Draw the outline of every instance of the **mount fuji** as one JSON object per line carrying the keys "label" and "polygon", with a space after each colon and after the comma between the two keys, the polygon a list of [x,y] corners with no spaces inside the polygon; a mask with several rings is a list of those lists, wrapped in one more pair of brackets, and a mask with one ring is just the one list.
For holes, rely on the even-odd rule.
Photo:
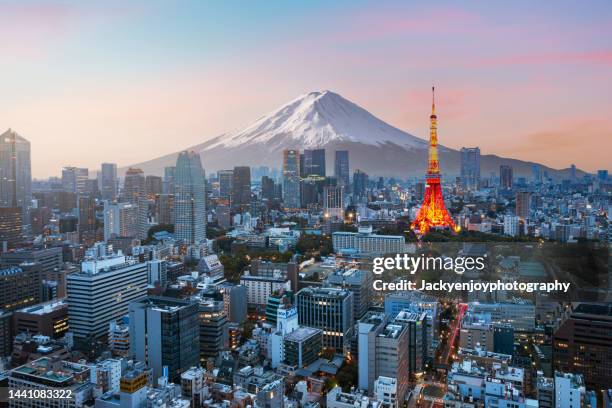
{"label": "mount fuji", "polygon": [[[348,150],[350,158],[350,172],[359,169],[371,175],[405,178],[409,176],[424,176],[427,163],[428,141],[394,127],[379,119],[364,109],[336,93],[329,91],[306,93],[269,114],[262,117],[246,128],[236,133],[227,133],[183,150],[192,150],[200,153],[204,168],[208,172],[231,168],[237,165],[282,167],[282,150],[326,148],[327,174],[333,174],[334,150]],[[486,176],[491,172],[498,172],[501,164],[512,165],[515,175],[529,176],[534,163],[488,155],[481,155],[481,173]],[[445,176],[459,175],[460,151],[439,145],[441,169]],[[175,165],[178,151],[152,160],[131,165],[143,169],[146,174],[162,175],[164,167]],[[550,176],[561,176],[570,170],[555,170],[542,166],[542,170],[548,170]]]}

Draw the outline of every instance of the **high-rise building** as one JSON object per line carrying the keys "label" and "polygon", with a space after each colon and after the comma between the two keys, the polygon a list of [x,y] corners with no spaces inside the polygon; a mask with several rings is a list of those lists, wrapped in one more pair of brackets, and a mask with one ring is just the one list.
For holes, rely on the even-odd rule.
{"label": "high-rise building", "polygon": [[284,359],[285,363],[291,366],[302,368],[307,366],[317,361],[321,353],[322,347],[322,330],[309,327],[300,327],[284,336],[283,343]]}
{"label": "high-rise building", "polygon": [[102,163],[100,172],[98,175],[98,182],[102,200],[116,201],[117,197],[118,189],[117,166],[115,163]]}
{"label": "high-rise building", "polygon": [[393,321],[396,324],[401,324],[405,326],[408,333],[408,365],[409,373],[412,377],[425,371],[425,365],[427,358],[427,352],[428,348],[427,341],[427,319],[426,312],[419,313],[403,311],[397,315]]}
{"label": "high-rise building", "polygon": [[62,169],[62,187],[64,191],[80,194],[84,193],[86,189],[86,182],[88,179],[88,168],[80,168],[69,166]]}
{"label": "high-rise building", "polygon": [[477,190],[480,180],[480,173],[481,169],[480,164],[480,151],[479,147],[469,148],[465,147],[461,149],[461,179],[463,187],[470,190]]}
{"label": "high-rise building", "polygon": [[219,188],[219,198],[230,199],[232,192],[232,187],[234,174],[234,170],[218,170]]}
{"label": "high-rise building", "polygon": [[163,376],[163,367],[167,367],[169,380],[177,380],[183,372],[194,366],[198,366],[199,358],[199,346],[198,303],[194,301],[182,300],[165,297],[147,297],[143,299],[129,303],[130,341],[130,354],[140,361],[144,362],[152,369],[154,379]]}
{"label": "high-rise building", "polygon": [[408,388],[409,374],[409,335],[406,325],[399,323],[389,323],[385,314],[381,312],[369,312],[358,322],[358,385],[360,389],[372,391],[376,379],[380,376],[394,378],[398,381],[397,388],[397,401],[403,401]]}
{"label": "high-rise building", "polygon": [[367,311],[371,305],[373,295],[372,282],[372,273],[364,269],[352,268],[350,269],[336,269],[333,273],[329,274],[326,280],[326,285],[333,287],[344,288],[349,290],[353,293],[354,317],[357,319],[361,318]]}
{"label": "high-rise building", "polygon": [[299,150],[283,150],[283,186],[282,191],[284,204],[285,208],[294,209],[300,208],[300,155]]}
{"label": "high-rise building", "polygon": [[158,224],[174,224],[174,194],[157,194],[155,200],[155,210],[156,212],[155,217]]}
{"label": "high-rise building", "polygon": [[41,302],[41,264],[24,264],[20,266],[12,266],[0,268],[0,312],[10,312],[26,306]]}
{"label": "high-rise building", "polygon": [[338,181],[338,184],[346,189],[350,188],[349,179],[350,175],[349,170],[349,152],[346,150],[336,150],[335,152],[334,175]]}
{"label": "high-rise building", "polygon": [[368,175],[364,172],[358,169],[353,173],[353,195],[360,198],[366,198],[367,196],[368,179]]}
{"label": "high-rise building", "polygon": [[234,167],[233,174],[232,184],[231,205],[233,209],[241,213],[249,211],[251,203],[251,182],[250,167],[246,166],[238,166]]}
{"label": "high-rise building", "polygon": [[530,219],[531,199],[531,193],[526,191],[521,191],[516,193],[515,208],[516,206],[516,216],[517,216],[523,219]]}
{"label": "high-rise building", "polygon": [[16,246],[23,238],[23,211],[21,207],[0,207],[0,253]]}
{"label": "high-rise building", "polygon": [[174,166],[164,167],[163,188],[163,193],[166,194],[174,194],[174,181],[176,169]]}
{"label": "high-rise building", "polygon": [[116,237],[136,237],[138,232],[138,205],[131,203],[111,203],[106,201],[104,205],[104,240],[107,241],[111,238]]}
{"label": "high-rise building", "polygon": [[158,194],[163,194],[163,182],[161,177],[153,175],[147,175],[145,178],[145,190],[147,198],[154,198]]}
{"label": "high-rise building", "polygon": [[144,197],[146,192],[145,178],[143,170],[139,168],[129,168],[126,172],[124,180],[124,185],[122,195],[124,201],[133,203],[137,204],[139,198]]}
{"label": "high-rise building", "polygon": [[313,175],[317,175],[322,177],[326,177],[325,149],[316,149],[310,150],[306,149],[308,150],[304,150],[304,161],[303,166],[304,170],[303,177]]}
{"label": "high-rise building", "polygon": [[96,206],[95,199],[88,195],[80,195],[78,198],[78,226],[79,236],[82,238],[85,233],[95,232],[96,228],[96,216],[95,212]]}
{"label": "high-rise building", "polygon": [[30,142],[12,130],[10,128],[0,136],[0,207],[9,208],[21,208],[22,219],[22,223],[21,227],[26,227],[29,223],[28,211],[31,205],[32,198],[31,185],[31,173]]}
{"label": "high-rise building", "polygon": [[608,178],[608,170],[603,169],[597,171],[597,177],[599,181],[604,183],[607,182]]}
{"label": "high-rise building", "polygon": [[569,373],[579,373],[583,375],[586,386],[590,389],[607,389],[612,383],[612,337],[609,333],[612,329],[612,305],[608,303],[579,303],[553,335],[553,369]]}
{"label": "high-rise building", "polygon": [[198,243],[206,239],[206,212],[205,173],[201,163],[200,155],[192,151],[185,151],[180,153],[177,159],[175,178],[174,182],[175,186],[174,206],[175,238],[189,244],[193,244]]}
{"label": "high-rise building", "polygon": [[267,176],[263,176],[261,179],[261,193],[262,199],[266,199],[269,201],[273,200],[276,196],[275,191],[275,183],[273,179]]}
{"label": "high-rise building", "polygon": [[225,348],[226,340],[226,334],[227,316],[225,312],[223,302],[210,299],[202,299],[199,303],[199,339],[200,361],[204,367],[208,358],[216,358],[219,352]]}
{"label": "high-rise building", "polygon": [[67,298],[70,329],[76,339],[84,340],[90,336],[97,338],[107,335],[110,322],[115,320],[128,313],[128,304],[133,301],[139,300],[145,297],[147,292],[147,264],[129,259],[122,255],[108,255],[87,259],[81,265],[81,272],[67,275]]}
{"label": "high-rise building", "polygon": [[500,188],[503,189],[512,189],[513,185],[513,168],[509,165],[501,165],[500,168]]}
{"label": "high-rise building", "polygon": [[303,326],[318,328],[324,331],[323,342],[323,347],[331,349],[346,351],[350,349],[350,340],[352,336],[354,324],[353,319],[353,293],[347,289],[335,288],[307,287],[296,293],[299,323]]}
{"label": "high-rise building", "polygon": [[340,186],[325,186],[323,192],[323,201],[324,215],[326,219],[331,219],[342,220],[344,216],[344,187]]}

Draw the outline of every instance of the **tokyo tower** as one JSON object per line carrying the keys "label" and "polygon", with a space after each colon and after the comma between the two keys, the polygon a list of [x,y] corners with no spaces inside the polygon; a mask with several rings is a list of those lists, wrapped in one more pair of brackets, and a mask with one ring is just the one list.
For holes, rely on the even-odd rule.
{"label": "tokyo tower", "polygon": [[432,88],[432,112],[430,118],[430,140],[428,165],[424,198],[423,203],[416,217],[411,225],[412,229],[416,230],[419,235],[424,235],[432,228],[442,228],[447,227],[453,230],[458,231],[458,230],[445,206],[440,181],[440,174],[437,144],[437,118],[435,111],[434,86]]}

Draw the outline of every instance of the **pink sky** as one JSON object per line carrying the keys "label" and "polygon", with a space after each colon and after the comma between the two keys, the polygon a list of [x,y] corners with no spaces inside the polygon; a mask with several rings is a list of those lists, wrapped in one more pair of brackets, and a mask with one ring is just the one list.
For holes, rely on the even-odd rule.
{"label": "pink sky", "polygon": [[11,127],[32,142],[33,173],[36,177],[59,175],[62,166],[75,165],[97,170],[102,161],[127,165],[191,146],[222,133],[238,130],[302,93],[330,88],[391,124],[423,138],[427,135],[430,84],[437,84],[441,143],[451,147],[478,146],[486,153],[536,161],[555,167],[567,167],[572,163],[588,171],[612,167],[609,153],[612,149],[612,5],[594,2],[589,9],[563,2],[550,11],[546,5],[485,6],[481,4],[460,8],[451,3],[434,6],[385,3],[352,3],[297,5],[261,5],[251,11],[237,6],[199,4],[125,6],[121,3],[2,3],[0,13],[7,19],[0,27],[1,76],[0,129]]}

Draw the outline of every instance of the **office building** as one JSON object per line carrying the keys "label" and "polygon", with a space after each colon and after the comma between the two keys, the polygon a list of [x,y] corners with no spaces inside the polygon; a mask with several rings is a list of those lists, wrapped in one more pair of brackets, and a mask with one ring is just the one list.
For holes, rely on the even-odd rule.
{"label": "office building", "polygon": [[174,225],[174,194],[158,194],[155,198],[155,218],[158,224]]}
{"label": "office building", "polygon": [[145,178],[145,191],[146,197],[150,199],[154,199],[156,195],[163,193],[163,180],[161,177],[153,175],[147,175]]}
{"label": "office building", "polygon": [[120,382],[122,371],[122,364],[121,360],[115,359],[105,359],[90,365],[90,382],[96,385],[101,392],[105,393],[110,391],[116,393],[120,391]]}
{"label": "office building", "polygon": [[200,344],[198,312],[198,302],[164,297],[149,297],[129,303],[130,354],[138,360],[146,363],[148,367],[152,369],[154,379],[162,376],[164,366],[168,369],[169,380],[178,380],[183,372],[194,366],[198,365]]}
{"label": "office building", "polygon": [[302,326],[306,326],[316,328],[323,330],[323,347],[326,349],[334,349],[338,351],[346,351],[350,349],[350,340],[352,336],[354,323],[353,320],[353,294],[349,290],[334,288],[306,287],[301,290],[296,294],[299,323]]}
{"label": "office building", "polygon": [[379,254],[380,255],[387,254],[402,253],[406,252],[405,239],[404,235],[380,235],[372,234],[372,226],[360,226],[358,232],[333,232],[332,237],[333,247],[336,252],[345,251],[361,253]]}
{"label": "office building", "polygon": [[17,310],[13,314],[13,334],[16,335],[20,333],[28,333],[32,335],[41,335],[56,339],[63,337],[68,330],[68,306],[66,302],[62,300],[59,301],[55,300],[49,302],[33,305]]}
{"label": "office building", "polygon": [[283,200],[285,208],[294,209],[300,208],[301,201],[300,198],[300,155],[299,150],[291,150],[283,150],[283,189],[282,187]]}
{"label": "office building", "polygon": [[360,198],[367,198],[367,191],[369,179],[368,175],[364,172],[358,169],[353,173],[353,186],[352,191],[354,196]]}
{"label": "office building", "polygon": [[174,181],[176,169],[177,168],[173,166],[169,166],[164,168],[164,173],[162,185],[164,195],[165,194],[174,194]]}
{"label": "office building", "polygon": [[323,205],[324,215],[327,220],[342,220],[344,216],[344,187],[338,186],[325,186],[323,190]]}
{"label": "office building", "polygon": [[261,198],[270,201],[277,198],[276,193],[276,185],[273,179],[267,176],[263,176],[261,179]]}
{"label": "office building", "polygon": [[501,165],[500,168],[500,187],[501,189],[505,189],[507,190],[512,189],[513,185],[513,169],[511,166],[507,165]]}
{"label": "office building", "polygon": [[234,171],[232,170],[219,170],[217,174],[218,174],[219,186],[219,197],[225,199],[229,200],[232,194]]}
{"label": "office building", "polygon": [[199,356],[201,365],[205,367],[207,358],[216,358],[219,352],[226,349],[227,337],[227,316],[224,309],[224,302],[204,298],[199,301],[199,331],[200,351]]}
{"label": "office building", "polygon": [[79,195],[77,200],[78,212],[78,229],[79,235],[82,239],[84,234],[91,233],[95,233],[96,227],[96,204],[95,200],[92,196],[88,195]]}
{"label": "office building", "polygon": [[17,246],[23,239],[23,209],[20,207],[0,207],[0,253],[4,252]]}
{"label": "office building", "polygon": [[376,401],[382,403],[384,407],[398,408],[402,405],[402,401],[398,401],[397,396],[397,388],[398,384],[397,379],[383,376],[379,376],[374,382],[373,389],[373,394]]}
{"label": "office building", "polygon": [[612,337],[609,333],[612,329],[612,305],[608,303],[579,303],[573,310],[570,315],[553,334],[553,369],[568,373],[578,373],[583,375],[586,386],[590,389],[604,389],[612,385]]}
{"label": "office building", "polygon": [[399,323],[389,323],[385,314],[376,312],[369,312],[358,322],[358,387],[363,390],[374,391],[374,381],[381,376],[397,379],[397,400],[402,402],[408,389],[409,373],[408,345],[409,341],[408,331],[406,325]]}
{"label": "office building", "polygon": [[136,237],[138,233],[138,222],[139,212],[137,204],[129,203],[113,203],[106,201],[104,204],[104,240],[107,241],[114,237]]}
{"label": "office building", "polygon": [[310,150],[306,149],[303,154],[304,160],[303,165],[304,171],[300,176],[304,177],[312,175],[316,175],[322,177],[326,176],[325,149],[316,149]]}
{"label": "office building", "polygon": [[484,315],[489,314],[491,318],[491,323],[495,325],[511,325],[516,333],[533,333],[535,329],[535,305],[531,301],[524,299],[514,299],[510,301],[495,303],[483,303],[475,302],[469,304],[469,312],[479,315]]}
{"label": "office building", "polygon": [[264,313],[268,302],[268,298],[272,293],[277,292],[287,291],[291,289],[291,282],[286,277],[279,273],[277,273],[273,276],[265,276],[249,275],[245,274],[240,277],[240,285],[243,285],[246,289],[246,296],[248,308],[257,313]]}
{"label": "office building", "polygon": [[231,205],[234,210],[241,213],[249,211],[251,203],[251,178],[250,167],[246,166],[238,166],[234,168],[233,173],[232,184]]}
{"label": "office building", "polygon": [[117,165],[114,163],[102,163],[100,173],[98,173],[98,182],[102,200],[115,201],[117,198],[118,192],[118,188]]}
{"label": "office building", "polygon": [[400,324],[406,326],[408,341],[408,370],[411,377],[419,376],[424,373],[427,357],[427,317],[426,312],[419,313],[402,311],[393,320],[393,324]]}
{"label": "office building", "polygon": [[338,185],[344,187],[346,191],[350,187],[349,156],[349,152],[346,150],[336,150],[335,153],[334,171],[334,175],[338,182]]}
{"label": "office building", "polygon": [[515,212],[517,216],[524,220],[530,218],[531,202],[531,193],[526,191],[516,192],[515,206],[516,210]]}
{"label": "office building", "polygon": [[20,249],[2,254],[0,258],[1,262],[10,265],[18,266],[23,263],[33,264],[32,263],[40,264],[42,268],[42,274],[47,275],[61,269],[63,264],[61,247],[52,247],[48,248]]}
{"label": "office building", "polygon": [[109,325],[108,339],[109,349],[113,356],[124,357],[129,357],[130,353],[130,335],[129,318],[121,318],[117,320],[111,321]]}
{"label": "office building", "polygon": [[206,208],[205,204],[206,198],[205,186],[206,182],[204,170],[201,163],[200,155],[192,151],[180,153],[177,159],[176,170],[174,184],[175,191],[174,202],[175,238],[187,244],[196,244],[206,240]]}
{"label": "office building", "polygon": [[128,306],[130,302],[140,300],[146,296],[147,286],[147,265],[117,254],[89,258],[82,262],[80,273],[74,273],[67,276],[67,298],[70,329],[76,339],[84,339],[91,335],[96,338],[107,336],[109,323],[128,313]]}
{"label": "office building", "polygon": [[41,265],[33,263],[23,263],[17,266],[0,267],[0,311],[9,312],[22,308],[26,306],[36,304],[40,302],[42,289],[41,282]]}
{"label": "office building", "polygon": [[[32,199],[31,183],[32,179],[31,172],[31,159],[30,142],[11,129],[9,129],[0,136],[0,208],[21,208],[21,225],[14,225],[14,227],[27,227],[29,224],[29,209],[31,205]],[[0,220],[0,242],[9,240],[1,237],[5,229],[2,225],[2,220]],[[0,212],[0,218],[4,217]]]}
{"label": "office building", "polygon": [[86,182],[88,179],[88,168],[80,168],[70,166],[62,168],[62,189],[67,192],[78,194],[83,194],[86,190]]}
{"label": "office building", "polygon": [[514,237],[522,235],[523,231],[522,232],[521,226],[523,225],[519,216],[511,215],[505,215],[504,218],[503,230],[504,234]]}
{"label": "office building", "polygon": [[142,169],[138,168],[129,168],[126,172],[124,180],[124,184],[122,193],[123,201],[132,203],[137,204],[139,198],[143,198],[146,192],[145,179],[144,173]]}
{"label": "office building", "polygon": [[284,343],[284,362],[292,367],[302,368],[311,364],[318,360],[322,350],[322,330],[309,327],[301,327],[284,336],[283,345]]}
{"label": "office building", "polygon": [[471,148],[463,147],[461,150],[461,181],[463,187],[469,190],[477,190],[480,182],[480,174],[481,170],[480,161],[480,149],[477,147]]}
{"label": "office building", "polygon": [[326,280],[326,286],[348,289],[353,293],[354,316],[356,320],[360,318],[367,312],[372,302],[373,292],[372,284],[373,280],[373,274],[368,270],[356,268],[344,269],[340,268],[329,274]]}

